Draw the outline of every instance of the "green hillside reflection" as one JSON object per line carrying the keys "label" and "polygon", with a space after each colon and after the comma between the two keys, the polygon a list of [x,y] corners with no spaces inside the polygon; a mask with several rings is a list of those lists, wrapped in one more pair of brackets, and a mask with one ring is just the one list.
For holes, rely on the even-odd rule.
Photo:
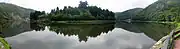
{"label": "green hillside reflection", "polygon": [[[65,24],[51,23],[53,24],[49,24],[47,27],[49,28],[49,30],[54,32],[58,34],[68,35],[69,36],[74,35],[78,35],[79,41],[87,41],[88,37],[96,37],[102,33],[108,33],[108,32],[113,30],[114,28],[114,24]],[[45,29],[45,26],[44,25],[34,24],[36,23],[32,24],[32,27],[31,28],[37,31],[40,31]],[[34,27],[36,28],[33,28]]]}
{"label": "green hillside reflection", "polygon": [[120,23],[116,23],[115,26],[117,28],[122,28],[129,31],[137,33],[143,33],[147,35],[149,37],[155,40],[156,41],[157,41],[164,36],[165,36],[174,29],[175,26],[172,24],[158,23],[126,23],[122,22]]}

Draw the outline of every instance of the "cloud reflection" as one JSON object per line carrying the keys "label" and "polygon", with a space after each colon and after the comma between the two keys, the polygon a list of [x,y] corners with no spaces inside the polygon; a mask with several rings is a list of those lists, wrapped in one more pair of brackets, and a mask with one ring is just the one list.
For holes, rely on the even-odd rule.
{"label": "cloud reflection", "polygon": [[46,31],[33,31],[22,33],[18,35],[11,37],[7,37],[6,40],[12,45],[12,49],[148,49],[156,42],[150,38],[143,33],[135,33],[124,30],[120,28],[116,28],[112,31],[109,31],[109,33],[103,33],[99,36],[95,37],[88,37],[88,40],[85,42],[79,42],[78,36],[77,35],[69,36],[64,36],[63,34],[59,34],[57,35],[56,33],[52,32],[47,29],[44,30]]}

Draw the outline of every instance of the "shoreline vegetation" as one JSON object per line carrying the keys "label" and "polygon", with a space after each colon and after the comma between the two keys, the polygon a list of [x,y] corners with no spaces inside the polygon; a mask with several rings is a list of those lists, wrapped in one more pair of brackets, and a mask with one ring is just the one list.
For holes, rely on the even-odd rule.
{"label": "shoreline vegetation", "polygon": [[[80,3],[78,7],[64,6],[64,8],[63,9],[59,9],[59,7],[52,9],[50,13],[46,13],[45,11],[39,11],[29,10],[27,9],[22,12],[18,12],[22,10],[17,10],[17,12],[13,12],[16,14],[19,13],[23,13],[27,15],[23,15],[19,14],[16,16],[10,14],[15,10],[12,10],[11,8],[10,12],[2,12],[0,15],[2,15],[0,19],[1,20],[0,23],[1,26],[6,26],[3,24],[11,20],[13,21],[14,20],[28,19],[29,17],[17,17],[20,16],[24,16],[29,15],[24,12],[30,11],[27,13],[30,13],[30,19],[30,23],[37,23],[44,24],[41,26],[51,23],[74,24],[105,24],[118,22],[118,19],[123,17],[117,16],[120,18],[115,18],[115,13],[106,9],[101,9],[100,7],[94,6],[88,6],[88,2],[87,1],[83,2],[81,1],[78,3]],[[167,23],[176,25],[175,31],[176,29],[176,31],[180,30],[180,13],[179,15],[180,11],[180,4],[179,4],[180,2],[177,2],[177,0],[160,0],[143,9],[139,8],[135,9],[132,9],[128,11],[126,11],[116,15],[116,16],[119,15],[125,16],[124,17],[123,21],[125,19],[131,19],[130,21],[126,21],[126,22],[139,23]],[[2,11],[8,11],[10,10],[5,8],[2,9],[7,9]],[[16,8],[19,9],[25,9],[23,8]],[[10,7],[14,8],[15,7],[9,6]],[[33,11],[32,13],[29,12]],[[5,17],[8,16],[10,17]],[[140,20],[142,21],[137,21]]]}
{"label": "shoreline vegetation", "polygon": [[115,21],[113,20],[80,20],[78,21],[51,21],[51,23],[56,23],[69,24],[106,24],[115,23]]}
{"label": "shoreline vegetation", "polygon": [[[64,8],[63,9],[59,9],[59,7],[58,7],[54,9],[52,9],[50,13],[46,13],[45,11],[37,11],[30,13],[30,22],[32,23],[36,22],[41,23],[57,23],[74,24],[96,24],[111,23],[118,22],[118,20],[119,19],[115,18],[115,13],[111,11],[110,11],[107,9],[101,9],[100,7],[94,6],[88,6],[88,2],[86,1],[84,2],[80,1],[78,7],[64,6]],[[153,20],[155,19],[151,20],[150,18],[148,19],[142,19],[146,17],[143,17],[143,18],[140,16],[145,16],[141,14],[144,13],[143,9],[140,8],[134,9],[131,10],[135,12],[133,13],[137,13],[135,14],[129,14],[130,15],[138,16],[136,17],[128,17],[128,18],[133,20],[128,21],[126,22],[139,23],[147,23],[145,22],[152,23],[168,23],[177,25],[177,29],[178,28],[180,28],[180,27],[178,27],[179,21],[177,20],[179,20],[177,16],[180,16],[179,15],[176,14],[180,12],[176,11],[173,11],[180,8],[174,8],[174,6],[170,7],[169,8],[169,9],[166,8],[160,11],[165,11],[165,12],[164,14],[160,13],[161,17],[160,15],[157,19],[156,17],[157,21]],[[152,6],[156,6],[156,4],[151,4],[153,5],[149,5]],[[166,14],[165,16],[165,13],[166,13],[170,13],[171,14]],[[155,2],[158,3],[162,1],[160,1]],[[176,13],[175,15],[171,13],[175,13]],[[169,4],[166,5],[170,6]],[[165,10],[169,10],[170,11],[167,11]],[[128,14],[128,11],[127,12],[126,14]],[[130,9],[129,11],[131,11]],[[172,16],[174,17],[171,17]],[[138,17],[140,18],[137,18]]]}
{"label": "shoreline vegetation", "polygon": [[57,9],[52,9],[50,13],[46,13],[45,11],[36,11],[31,13],[30,16],[30,22],[32,23],[36,22],[41,23],[50,23],[55,22],[59,23],[74,24],[97,24],[110,23],[114,23],[115,21],[115,13],[111,11],[110,11],[107,9],[101,9],[100,7],[94,6],[88,6],[88,2],[87,1],[83,2],[82,1],[78,2],[80,3],[78,7],[64,6],[64,8],[63,9],[59,9],[59,7],[55,8]]}
{"label": "shoreline vegetation", "polygon": [[[180,28],[180,24],[179,26],[180,20],[180,3],[179,5],[180,1],[178,0],[159,0],[155,2],[144,8],[136,8],[127,10],[123,12],[116,12],[116,16],[117,16],[116,20],[124,20],[128,22],[148,22],[163,23],[170,23],[176,25],[177,28],[173,28],[175,29]],[[130,19],[133,21],[128,21],[128,19]]]}

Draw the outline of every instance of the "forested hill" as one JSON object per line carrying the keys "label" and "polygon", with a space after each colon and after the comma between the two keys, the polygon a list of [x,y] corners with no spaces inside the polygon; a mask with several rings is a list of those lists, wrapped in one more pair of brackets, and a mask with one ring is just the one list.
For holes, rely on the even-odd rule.
{"label": "forested hill", "polygon": [[22,19],[26,19],[30,17],[30,13],[34,11],[35,10],[25,8],[15,5],[7,3],[0,3],[0,20],[4,19],[9,20],[15,20]]}
{"label": "forested hill", "polygon": [[0,3],[0,21],[3,22],[11,20],[13,21],[16,20],[24,20],[29,19],[30,15],[30,13],[34,11],[35,10],[25,8],[15,5],[7,3]]}
{"label": "forested hill", "polygon": [[46,20],[55,21],[70,20],[115,20],[114,13],[115,12],[110,11],[107,9],[101,9],[100,7],[94,6],[88,6],[88,2],[86,1],[84,2],[80,1],[80,3],[78,7],[64,6],[64,7],[63,9],[59,9],[59,7],[55,8],[57,9],[52,9],[50,13],[47,14],[44,12],[37,11],[33,13],[31,13],[31,20],[38,20],[40,19],[43,20],[41,19]]}
{"label": "forested hill", "polygon": [[179,16],[180,12],[180,0],[158,0],[158,1],[150,5],[144,9],[143,8],[143,12],[142,10],[139,14],[137,14],[139,18],[139,20],[145,20],[160,21],[180,21],[180,14]]}
{"label": "forested hill", "polygon": [[120,13],[116,13],[117,18],[118,20],[121,19],[129,19],[130,17],[128,16],[132,15],[133,16],[132,19],[134,20],[149,21],[175,21],[180,22],[180,0],[159,0],[154,3],[150,5],[143,9],[138,10],[136,11],[138,12],[133,12],[137,10],[136,9],[131,9]]}
{"label": "forested hill", "polygon": [[[29,25],[31,24],[28,24],[30,15],[30,13],[34,11],[35,10],[25,8],[15,5],[7,3],[0,3],[0,33],[1,31],[3,35],[6,36],[11,36],[16,34],[19,33],[26,31],[29,31],[30,29]],[[12,31],[15,30],[17,31]]]}
{"label": "forested hill", "polygon": [[137,14],[143,10],[143,8],[133,8],[135,9],[131,9],[123,12],[117,12],[115,13],[116,19],[117,20],[122,20],[131,19],[131,17],[134,18],[136,18],[136,14]]}

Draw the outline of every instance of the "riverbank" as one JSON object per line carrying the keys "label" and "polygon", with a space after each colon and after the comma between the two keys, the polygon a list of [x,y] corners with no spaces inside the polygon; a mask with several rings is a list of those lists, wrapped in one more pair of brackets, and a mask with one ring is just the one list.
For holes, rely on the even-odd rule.
{"label": "riverbank", "polygon": [[162,21],[145,21],[133,20],[125,21],[127,20],[122,20],[118,21],[115,22],[121,22],[134,23],[176,23],[174,22]]}
{"label": "riverbank", "polygon": [[[167,36],[169,37],[167,37],[166,36],[162,38],[162,39],[164,38],[165,40],[160,40],[155,45],[154,44],[152,48],[155,47],[155,49],[159,49],[159,48],[166,48],[167,49],[167,48],[171,48],[171,49],[179,49],[180,47],[179,47],[180,46],[180,23],[179,22],[170,22],[170,23],[175,25],[175,28],[172,31],[171,33],[169,33]],[[166,37],[166,38],[165,37]]]}
{"label": "riverbank", "polygon": [[51,23],[56,23],[69,24],[104,24],[115,23],[115,20],[80,20],[76,21],[51,21]]}
{"label": "riverbank", "polygon": [[130,22],[139,23],[148,23],[146,22],[151,23],[173,23],[175,22],[170,22],[158,21],[132,21]]}

